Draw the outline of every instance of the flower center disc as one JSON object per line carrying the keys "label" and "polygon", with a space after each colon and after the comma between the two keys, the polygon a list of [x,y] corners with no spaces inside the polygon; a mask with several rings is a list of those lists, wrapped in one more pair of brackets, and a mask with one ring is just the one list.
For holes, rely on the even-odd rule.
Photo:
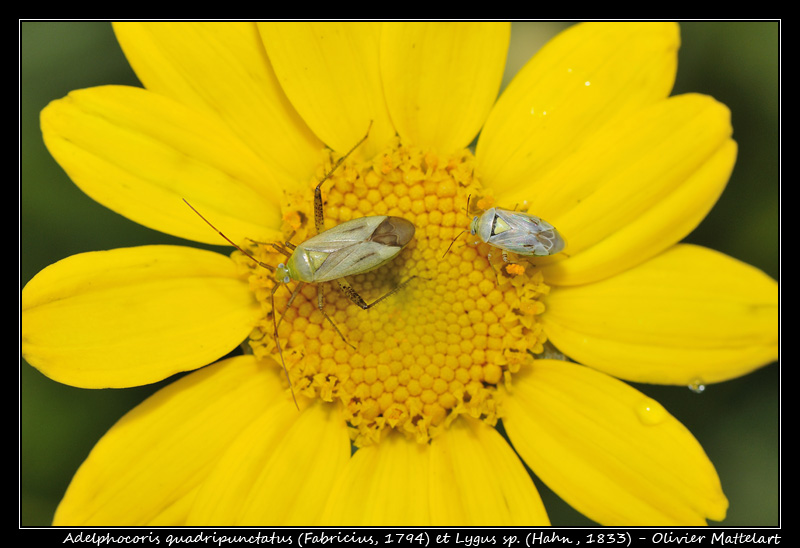
{"label": "flower center disc", "polygon": [[[539,300],[548,290],[536,268],[524,262],[512,270],[516,275],[508,275],[498,252],[493,254],[494,267],[487,260],[490,247],[466,233],[447,250],[455,238],[468,226],[467,197],[482,192],[473,174],[474,159],[468,149],[447,158],[397,144],[367,163],[345,162],[322,187],[326,229],[355,218],[376,215],[399,216],[411,221],[417,229],[414,238],[395,258],[374,271],[346,276],[353,289],[369,304],[415,275],[408,285],[367,311],[347,299],[335,281],[323,283],[324,309],[347,341],[343,340],[318,309],[318,285],[305,283],[289,308],[287,304],[297,281],[277,290],[274,299],[278,319],[283,318],[277,334],[295,394],[341,403],[358,447],[377,442],[388,428],[394,428],[424,444],[463,412],[493,424],[499,416],[498,384],[510,382],[511,374],[541,351],[545,338],[536,317],[545,309]],[[236,251],[233,258],[247,271],[253,291],[261,303],[265,315],[249,339],[255,357],[280,360],[275,342],[271,293],[275,283],[274,274]],[[315,235],[312,198],[315,181],[304,196],[286,196],[292,208],[284,208],[285,232],[297,244]],[[271,246],[249,242],[249,251],[266,264],[277,265],[287,260]]]}

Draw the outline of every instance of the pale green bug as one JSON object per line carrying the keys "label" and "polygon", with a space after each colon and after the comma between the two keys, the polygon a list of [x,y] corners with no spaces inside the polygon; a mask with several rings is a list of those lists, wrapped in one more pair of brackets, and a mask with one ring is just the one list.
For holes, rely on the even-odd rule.
{"label": "pale green bug", "polygon": [[[554,226],[537,216],[518,211],[513,211],[494,207],[484,211],[479,215],[474,216],[470,224],[470,231],[472,235],[477,235],[481,241],[501,250],[504,263],[509,263],[508,255],[509,251],[522,256],[547,256],[556,254],[564,250],[566,246],[565,240]],[[492,251],[488,251],[488,258],[491,266]],[[469,213],[470,196],[468,198],[467,212]]]}
{"label": "pale green bug", "polygon": [[415,226],[404,218],[384,215],[359,218],[345,222],[325,231],[321,187],[352,152],[368,138],[368,133],[333,166],[317,185],[314,192],[314,206],[315,226],[318,234],[297,245],[288,242],[267,244],[288,257],[286,262],[274,267],[260,261],[226,236],[184,199],[187,205],[230,244],[259,265],[275,273],[276,283],[270,295],[273,311],[274,338],[287,379],[291,383],[278,336],[278,328],[285,313],[277,321],[274,304],[274,295],[278,287],[293,280],[299,283],[291,294],[286,309],[290,307],[303,285],[307,283],[317,284],[318,308],[346,344],[356,348],[347,341],[337,326],[324,310],[322,282],[336,281],[347,298],[366,311],[401,289],[417,276],[412,276],[371,303],[367,303],[344,278],[348,276],[369,272],[383,265],[397,256],[415,235]]}
{"label": "pale green bug", "polygon": [[497,208],[490,208],[474,218],[470,225],[470,231],[472,235],[476,235],[487,244],[502,250],[504,261],[508,262],[507,252],[510,251],[519,255],[528,256],[547,256],[557,254],[565,248],[565,241],[555,227],[543,219],[531,214]]}

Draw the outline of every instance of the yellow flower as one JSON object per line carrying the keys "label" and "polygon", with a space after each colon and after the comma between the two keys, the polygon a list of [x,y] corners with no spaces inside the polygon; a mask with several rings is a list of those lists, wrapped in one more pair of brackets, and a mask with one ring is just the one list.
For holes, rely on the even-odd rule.
{"label": "yellow flower", "polygon": [[[753,268],[705,248],[676,244],[702,220],[723,190],[737,155],[727,108],[708,97],[691,94],[671,97],[679,38],[676,24],[585,24],[564,31],[529,62],[495,104],[510,31],[505,24],[140,24],[114,25],[119,41],[145,89],[111,86],[76,91],[42,111],[42,128],[48,149],[81,189],[102,204],[145,226],[200,242],[220,244],[220,237],[181,201],[185,198],[228,237],[268,264],[278,264],[280,255],[264,241],[302,241],[313,234],[312,189],[337,156],[353,147],[372,122],[370,136],[323,187],[327,226],[369,215],[395,214],[415,222],[417,235],[394,262],[349,281],[370,302],[412,275],[419,278],[367,313],[351,304],[332,283],[325,287],[325,311],[341,331],[340,337],[317,308],[317,288],[307,285],[287,309],[289,290],[275,292],[282,352],[302,410],[295,409],[273,338],[272,274],[237,251],[230,257],[183,246],[151,246],[75,255],[41,271],[22,291],[22,351],[28,362],[56,381],[87,388],[138,386],[191,370],[129,413],[102,438],[76,474],[55,516],[58,525],[404,524],[546,524],[549,518],[522,463],[494,426],[501,421],[515,450],[535,474],[572,506],[600,524],[690,525],[723,519],[728,505],[713,466],[694,437],[659,404],[620,380],[699,386],[741,376],[777,358],[777,283]],[[443,253],[471,219],[464,210],[470,194],[509,209],[524,207],[557,226],[569,245],[563,254],[532,260],[517,257],[510,274],[499,255],[473,237]],[[200,368],[230,353],[245,339],[246,353]],[[474,155],[465,149],[480,130]]]}

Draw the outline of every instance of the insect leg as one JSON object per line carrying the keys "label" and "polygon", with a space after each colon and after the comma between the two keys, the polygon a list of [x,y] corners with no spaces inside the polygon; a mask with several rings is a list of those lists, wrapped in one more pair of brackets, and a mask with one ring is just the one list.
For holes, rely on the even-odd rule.
{"label": "insect leg", "polygon": [[337,326],[324,310],[323,287],[322,289],[323,283],[317,284],[318,294],[318,307],[320,311],[323,315],[333,327],[343,341],[354,349],[357,349],[354,345],[348,342]]}
{"label": "insect leg", "polygon": [[371,303],[368,304],[352,287],[344,278],[341,278],[336,280],[339,284],[342,291],[352,302],[364,310],[368,310],[374,306],[403,288],[414,279],[419,277],[415,275],[402,282],[388,292]]}
{"label": "insect leg", "polygon": [[257,245],[271,246],[281,253],[288,257],[292,255],[289,250],[293,251],[296,247],[296,245],[292,244],[290,240],[294,236],[295,232],[293,232],[286,241],[281,244],[273,242],[264,242],[255,240],[251,238],[248,238],[249,241]]}
{"label": "insect leg", "polygon": [[490,266],[495,272],[496,275],[497,273],[497,272],[492,262],[492,258],[493,252],[491,248],[490,249],[487,253],[487,261]]}
{"label": "insect leg", "polygon": [[275,251],[277,251],[287,257],[291,257],[292,253],[288,250],[290,249],[294,250],[295,246],[291,246],[293,247],[287,249],[286,242],[283,246],[280,245],[275,243],[271,243],[265,244],[271,246],[277,250]]}
{"label": "insect leg", "polygon": [[343,156],[336,162],[332,168],[317,185],[314,191],[314,202],[315,224],[317,232],[318,233],[324,232],[324,223],[323,204],[321,196],[321,187],[324,182],[329,179],[338,167],[368,138],[373,123],[371,120],[368,129],[365,135]]}

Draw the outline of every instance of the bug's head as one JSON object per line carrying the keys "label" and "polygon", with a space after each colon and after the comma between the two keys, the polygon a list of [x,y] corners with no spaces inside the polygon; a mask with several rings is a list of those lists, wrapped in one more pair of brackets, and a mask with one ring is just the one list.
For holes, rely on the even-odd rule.
{"label": "bug's head", "polygon": [[281,263],[275,268],[275,278],[278,283],[286,284],[290,282],[291,278],[287,266]]}
{"label": "bug's head", "polygon": [[470,231],[472,235],[476,235],[478,231],[479,222],[480,216],[476,215],[473,219],[470,225]]}

